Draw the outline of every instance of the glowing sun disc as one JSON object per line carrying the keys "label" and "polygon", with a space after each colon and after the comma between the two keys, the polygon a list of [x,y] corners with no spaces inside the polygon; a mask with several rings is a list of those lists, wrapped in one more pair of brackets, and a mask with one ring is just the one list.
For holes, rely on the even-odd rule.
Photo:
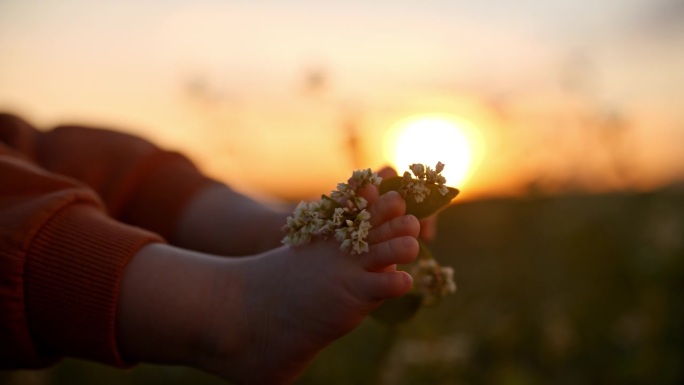
{"label": "glowing sun disc", "polygon": [[418,115],[403,120],[394,125],[387,133],[384,142],[384,156],[390,162],[400,175],[407,170],[409,165],[415,163],[422,163],[434,168],[438,160],[446,165],[443,174],[447,180],[447,185],[457,187],[462,186],[468,178],[473,164],[473,144],[469,137],[474,129],[469,122],[454,117],[438,115]]}

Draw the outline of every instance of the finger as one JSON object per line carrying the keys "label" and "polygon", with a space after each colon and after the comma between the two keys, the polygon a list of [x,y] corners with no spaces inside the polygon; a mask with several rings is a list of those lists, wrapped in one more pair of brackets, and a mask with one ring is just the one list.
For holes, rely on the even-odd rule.
{"label": "finger", "polygon": [[379,271],[390,265],[399,264],[406,264],[411,262],[417,257],[419,250],[419,246],[418,242],[414,237],[408,236],[399,237],[371,246],[368,253],[361,254],[357,257],[361,260],[361,264],[367,271]]}
{"label": "finger", "polygon": [[393,272],[397,271],[397,265],[395,264],[387,266],[386,267],[378,271],[379,272]]}
{"label": "finger", "polygon": [[379,197],[379,191],[377,186],[371,185],[367,185],[360,189],[357,194],[362,197],[367,201],[369,206],[375,203],[376,201]]}
{"label": "finger", "polygon": [[409,274],[403,271],[368,273],[358,278],[361,291],[370,301],[376,301],[399,297],[410,291],[413,285],[413,279]]}
{"label": "finger", "polygon": [[424,240],[429,242],[435,240],[437,231],[437,215],[432,215],[420,221],[420,233],[419,237]]}
{"label": "finger", "polygon": [[399,236],[407,236],[418,237],[422,227],[420,222],[412,215],[403,215],[398,217],[393,218],[388,221],[383,223],[378,226],[371,229],[367,238],[367,242],[372,245],[378,243],[386,241]]}
{"label": "finger", "polygon": [[388,178],[398,176],[397,172],[392,167],[386,166],[378,172],[378,176],[379,176],[384,179],[384,178]]}
{"label": "finger", "polygon": [[371,216],[370,220],[371,226],[377,226],[393,218],[403,215],[406,210],[406,203],[399,193],[395,191],[390,191],[379,197],[368,209]]}

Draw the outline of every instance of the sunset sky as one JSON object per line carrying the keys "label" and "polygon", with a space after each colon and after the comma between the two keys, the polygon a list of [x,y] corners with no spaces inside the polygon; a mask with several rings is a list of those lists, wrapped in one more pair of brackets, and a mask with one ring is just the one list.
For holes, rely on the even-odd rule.
{"label": "sunset sky", "polygon": [[[240,1],[174,0],[168,1],[0,0],[0,110],[17,113],[43,128],[66,121],[112,127],[143,136],[166,147],[185,152],[208,173],[243,190],[267,198],[297,199],[327,192],[359,166],[376,169],[391,162],[384,147],[399,123],[415,116],[439,115],[468,124],[467,135],[473,156],[466,180],[460,185],[465,199],[489,195],[510,195],[538,188],[554,191],[653,188],[684,177],[684,3],[676,0],[538,1],[497,2],[493,1]],[[416,150],[416,154],[447,152],[455,146]]]}

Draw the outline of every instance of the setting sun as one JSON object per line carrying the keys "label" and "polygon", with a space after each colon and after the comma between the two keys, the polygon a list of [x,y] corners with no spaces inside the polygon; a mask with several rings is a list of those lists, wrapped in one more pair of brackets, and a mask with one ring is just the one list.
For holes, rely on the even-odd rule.
{"label": "setting sun", "polygon": [[446,165],[443,174],[446,178],[449,186],[462,187],[472,173],[475,161],[481,151],[481,145],[475,137],[476,131],[471,123],[465,120],[445,115],[417,115],[400,121],[387,132],[384,143],[384,154],[387,161],[391,163],[400,174],[407,170],[409,165],[413,163],[423,163],[433,167],[439,160]]}

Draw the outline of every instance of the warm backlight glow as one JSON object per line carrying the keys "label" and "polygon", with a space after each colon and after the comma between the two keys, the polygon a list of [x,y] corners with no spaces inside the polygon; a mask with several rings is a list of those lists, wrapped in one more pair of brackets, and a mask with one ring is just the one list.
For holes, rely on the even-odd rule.
{"label": "warm backlight glow", "polygon": [[393,165],[400,175],[413,163],[421,163],[434,167],[439,160],[446,165],[443,174],[447,180],[447,185],[455,187],[462,187],[472,172],[475,159],[480,146],[475,137],[476,131],[470,122],[450,116],[434,115],[418,115],[398,122],[386,135],[384,143],[384,150],[385,158]]}

